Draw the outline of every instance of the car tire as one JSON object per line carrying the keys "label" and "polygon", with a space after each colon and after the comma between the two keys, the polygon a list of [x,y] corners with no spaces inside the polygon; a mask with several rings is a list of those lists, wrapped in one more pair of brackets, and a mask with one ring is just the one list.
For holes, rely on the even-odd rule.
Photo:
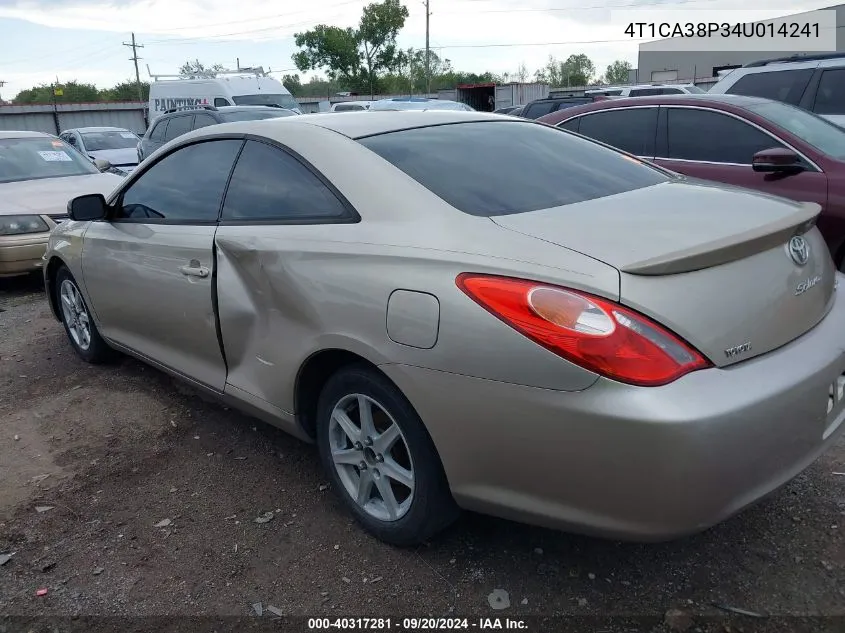
{"label": "car tire", "polygon": [[85,361],[92,364],[102,364],[113,360],[117,357],[118,353],[106,343],[100,335],[83,296],[73,276],[66,267],[62,266],[57,273],[55,284],[55,298],[64,327],[69,340],[76,353]]}
{"label": "car tire", "polygon": [[[403,394],[379,372],[367,366],[355,365],[341,369],[327,381],[319,398],[316,422],[317,444],[323,466],[337,495],[364,528],[377,538],[392,545],[409,546],[420,544],[447,527],[457,519],[459,510],[452,497],[442,465],[433,442],[420,418]],[[372,424],[362,423],[361,406],[371,413]]]}

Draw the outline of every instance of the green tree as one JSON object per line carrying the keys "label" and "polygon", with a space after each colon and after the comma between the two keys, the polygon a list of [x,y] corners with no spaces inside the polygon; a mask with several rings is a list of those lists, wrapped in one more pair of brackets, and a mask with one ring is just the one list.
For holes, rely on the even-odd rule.
{"label": "green tree", "polygon": [[282,83],[287,90],[294,96],[302,96],[302,87],[303,89],[299,74],[285,74],[282,78]]}
{"label": "green tree", "polygon": [[548,83],[553,87],[572,86],[587,86],[595,76],[595,66],[586,54],[572,54],[564,61],[560,61],[551,55],[546,65],[535,73],[536,80],[541,82]]}
{"label": "green tree", "polygon": [[563,64],[563,68],[566,81],[568,86],[584,86],[589,85],[594,78],[596,73],[595,67],[592,61],[587,55],[583,54],[578,54],[570,55]]}
{"label": "green tree", "polygon": [[11,102],[22,105],[33,104],[64,103],[97,102],[101,100],[100,91],[92,84],[80,83],[75,80],[60,84],[44,84],[19,92]]}
{"label": "green tree", "polygon": [[179,68],[179,73],[183,78],[194,79],[205,76],[214,76],[225,68],[220,64],[214,64],[210,66],[206,66],[197,59],[187,61]]}
{"label": "green tree", "polygon": [[[133,80],[127,80],[112,87],[100,91],[102,101],[138,101],[139,97],[137,83]],[[141,93],[140,100],[147,101],[149,97],[150,84],[147,82],[141,82]]]}
{"label": "green tree", "polygon": [[608,65],[607,67],[604,78],[608,84],[623,84],[629,82],[629,74],[632,69],[632,65],[628,62],[623,60],[617,60]]}
{"label": "green tree", "polygon": [[397,0],[383,0],[382,2],[369,4],[364,9],[357,28],[343,28],[325,25],[319,25],[307,32],[295,34],[295,44],[300,50],[291,57],[300,72],[324,68],[331,80],[339,82],[352,91],[367,86],[371,95],[375,94],[379,79],[384,74],[395,70],[398,63],[403,61],[401,57],[397,58],[396,39],[409,14],[407,8]]}

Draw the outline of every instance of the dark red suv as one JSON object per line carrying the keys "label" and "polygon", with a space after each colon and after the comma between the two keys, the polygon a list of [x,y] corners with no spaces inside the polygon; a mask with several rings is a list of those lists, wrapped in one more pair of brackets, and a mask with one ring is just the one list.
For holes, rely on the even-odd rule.
{"label": "dark red suv", "polygon": [[614,99],[571,108],[541,117],[538,121],[579,133],[688,176],[742,186],[800,201],[818,202],[823,208],[818,223],[839,269],[845,272],[845,130],[809,112],[787,104],[757,97],[701,94]]}

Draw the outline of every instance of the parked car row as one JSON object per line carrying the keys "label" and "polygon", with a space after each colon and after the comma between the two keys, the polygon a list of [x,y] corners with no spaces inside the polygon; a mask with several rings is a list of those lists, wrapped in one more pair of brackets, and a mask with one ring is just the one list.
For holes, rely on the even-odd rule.
{"label": "parked car row", "polygon": [[818,116],[789,104],[767,99],[732,95],[689,95],[632,98],[593,103],[544,116],[539,120],[597,140],[687,176],[750,188],[799,201],[818,203],[821,207],[818,225],[840,270],[845,271],[845,130]]}
{"label": "parked car row", "polygon": [[[315,445],[334,492],[366,530],[387,542],[408,546],[427,540],[455,520],[460,507],[557,528],[634,540],[666,540],[718,523],[795,477],[837,440],[845,427],[845,306],[841,281],[816,223],[821,206],[690,178],[569,130],[522,119],[478,112],[371,112],[365,115],[339,113],[244,121],[199,129],[174,139],[106,194],[95,187],[69,204],[70,219],[52,230],[43,268],[47,298],[79,357],[95,364],[126,352]],[[646,134],[636,152],[656,162],[659,146],[690,150],[690,142],[669,129],[693,110],[721,115],[774,135],[761,121],[781,121],[769,101],[722,97],[723,109],[692,107],[702,95],[612,100],[555,113],[587,129],[606,107],[643,105]],[[767,178],[827,177],[828,159],[797,144],[791,131],[778,152],[764,146],[760,166],[781,168],[792,150],[803,168],[788,176],[774,169]],[[828,123],[798,109],[808,130]]]}

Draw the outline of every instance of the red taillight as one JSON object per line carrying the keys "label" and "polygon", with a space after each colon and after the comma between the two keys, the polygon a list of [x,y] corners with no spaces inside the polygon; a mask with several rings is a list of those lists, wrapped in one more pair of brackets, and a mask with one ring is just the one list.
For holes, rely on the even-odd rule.
{"label": "red taillight", "polygon": [[712,366],[703,356],[679,338],[644,316],[613,302],[583,292],[531,281],[504,277],[464,273],[455,280],[460,289],[495,316],[527,337],[558,355],[586,369],[617,381],[640,386],[657,386],[669,383],[690,372]]}

